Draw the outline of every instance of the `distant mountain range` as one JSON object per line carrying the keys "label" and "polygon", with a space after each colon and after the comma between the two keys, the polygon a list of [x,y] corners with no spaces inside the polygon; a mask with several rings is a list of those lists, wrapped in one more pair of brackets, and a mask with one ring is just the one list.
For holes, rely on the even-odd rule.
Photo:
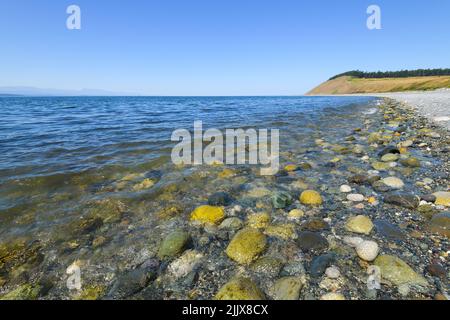
{"label": "distant mountain range", "polygon": [[91,89],[71,90],[51,89],[47,89],[32,87],[0,87],[0,96],[139,96],[135,93],[115,92],[105,90]]}

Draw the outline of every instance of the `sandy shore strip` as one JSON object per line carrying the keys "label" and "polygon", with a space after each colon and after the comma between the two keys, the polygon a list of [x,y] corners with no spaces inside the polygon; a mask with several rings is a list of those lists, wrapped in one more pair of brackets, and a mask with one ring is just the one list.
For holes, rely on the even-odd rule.
{"label": "sandy shore strip", "polygon": [[405,103],[413,107],[422,115],[442,126],[450,130],[450,89],[441,89],[434,91],[410,92],[386,93],[375,94],[375,96],[391,98],[403,103]]}

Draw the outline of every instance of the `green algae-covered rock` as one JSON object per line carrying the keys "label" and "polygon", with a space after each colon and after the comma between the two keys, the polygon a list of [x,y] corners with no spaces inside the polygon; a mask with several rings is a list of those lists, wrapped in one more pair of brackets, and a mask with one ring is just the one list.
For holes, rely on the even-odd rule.
{"label": "green algae-covered rock", "polygon": [[34,286],[30,284],[24,284],[4,295],[0,297],[0,300],[35,300],[38,298],[41,287],[39,286]]}
{"label": "green algae-covered rock", "polygon": [[397,286],[405,285],[416,286],[428,286],[426,279],[417,273],[406,263],[402,260],[394,256],[388,255],[381,255],[375,259],[374,264],[380,268],[382,278],[383,278],[391,282]]}
{"label": "green algae-covered rock", "polygon": [[215,300],[264,300],[265,298],[263,293],[251,279],[241,277],[237,277],[224,285],[215,296]]}
{"label": "green algae-covered rock", "polygon": [[162,259],[165,258],[172,258],[180,254],[184,251],[186,245],[189,240],[190,236],[186,231],[178,230],[173,232],[166,236],[161,245],[158,252],[158,257]]}
{"label": "green algae-covered rock", "polygon": [[272,201],[274,208],[278,209],[282,209],[287,207],[292,204],[292,198],[290,194],[286,192],[278,192],[272,197]]}
{"label": "green algae-covered rock", "polygon": [[303,286],[302,280],[298,277],[284,277],[277,280],[274,284],[272,290],[272,295],[274,300],[299,300],[300,291]]}
{"label": "green algae-covered rock", "polygon": [[241,264],[248,264],[255,260],[264,250],[266,246],[266,236],[262,233],[256,229],[250,228],[245,228],[237,233],[231,241],[226,250],[226,254],[233,260]]}

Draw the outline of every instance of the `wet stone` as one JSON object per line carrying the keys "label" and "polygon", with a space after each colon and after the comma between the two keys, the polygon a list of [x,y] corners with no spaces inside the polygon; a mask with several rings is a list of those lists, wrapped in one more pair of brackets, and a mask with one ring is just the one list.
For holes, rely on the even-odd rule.
{"label": "wet stone", "polygon": [[264,257],[262,257],[255,261],[251,266],[251,270],[259,275],[264,275],[270,278],[273,278],[277,276],[280,272],[283,266],[283,261],[280,259],[274,257],[268,256]]}
{"label": "wet stone", "polygon": [[442,212],[444,213],[440,213],[433,216],[427,227],[428,230],[433,233],[439,234],[448,238],[450,238],[450,212]]}
{"label": "wet stone", "polygon": [[316,278],[322,276],[328,267],[334,262],[336,258],[336,254],[332,253],[328,253],[328,254],[321,255],[313,259],[311,263],[310,269],[310,273],[312,277]]}
{"label": "wet stone", "polygon": [[368,181],[368,177],[365,175],[361,175],[357,174],[359,175],[355,175],[349,178],[348,181],[351,183],[357,184],[359,185],[364,184]]}
{"label": "wet stone", "polygon": [[308,231],[304,231],[299,233],[296,242],[299,247],[302,251],[319,251],[327,249],[329,244],[328,243],[327,239],[318,233]]}
{"label": "wet stone", "polygon": [[208,205],[213,206],[228,206],[231,202],[232,204],[233,200],[232,197],[228,194],[224,192],[219,192],[212,194],[208,199]]}
{"label": "wet stone", "polygon": [[251,279],[242,277],[238,277],[233,279],[224,285],[218,292],[215,297],[216,300],[264,300],[265,298],[263,292],[259,288]]}
{"label": "wet stone", "polygon": [[146,287],[150,281],[156,277],[156,272],[150,268],[141,268],[126,272],[120,275],[113,285],[108,294],[108,298],[115,299],[122,299],[130,296],[140,291]]}
{"label": "wet stone", "polygon": [[400,241],[405,239],[405,236],[401,229],[398,227],[385,220],[378,219],[374,221],[375,228],[377,233],[386,238],[390,240],[396,241]]}
{"label": "wet stone", "polygon": [[409,209],[416,209],[419,205],[419,198],[412,194],[400,192],[399,192],[388,194],[383,198],[386,203],[402,207]]}
{"label": "wet stone", "polygon": [[427,202],[434,203],[436,200],[436,196],[432,194],[427,194],[429,195],[423,195],[419,198],[422,198],[420,199]]}
{"label": "wet stone", "polygon": [[277,280],[274,284],[272,290],[272,296],[274,300],[299,300],[300,291],[303,286],[302,280],[298,277],[285,277]]}
{"label": "wet stone", "polygon": [[291,205],[292,203],[292,198],[290,194],[286,192],[279,192],[275,194],[274,194],[272,198],[272,201],[274,208],[279,209],[283,209]]}
{"label": "wet stone", "polygon": [[175,257],[183,252],[188,242],[190,237],[188,233],[182,230],[178,230],[173,232],[166,236],[161,245],[158,252],[158,256],[160,259],[171,258]]}
{"label": "wet stone", "polygon": [[430,273],[432,276],[444,279],[447,277],[447,272],[446,270],[441,264],[437,263],[433,263],[429,265],[428,265],[426,269],[428,273]]}
{"label": "wet stone", "polygon": [[400,152],[396,146],[387,146],[378,153],[379,157],[382,157],[387,154],[399,154]]}
{"label": "wet stone", "polygon": [[318,218],[312,218],[310,219],[301,225],[302,230],[313,231],[329,230],[330,228],[329,224],[322,219]]}

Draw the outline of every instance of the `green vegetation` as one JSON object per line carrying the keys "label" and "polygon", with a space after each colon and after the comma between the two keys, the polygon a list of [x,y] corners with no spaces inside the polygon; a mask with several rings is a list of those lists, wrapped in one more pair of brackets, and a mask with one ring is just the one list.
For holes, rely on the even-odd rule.
{"label": "green vegetation", "polygon": [[365,72],[358,70],[351,71],[336,75],[328,80],[332,80],[344,76],[348,76],[356,78],[368,78],[366,79],[375,78],[400,78],[415,77],[438,76],[450,76],[450,69],[419,69],[417,70],[407,70],[395,71],[383,72],[379,71],[377,72]]}

